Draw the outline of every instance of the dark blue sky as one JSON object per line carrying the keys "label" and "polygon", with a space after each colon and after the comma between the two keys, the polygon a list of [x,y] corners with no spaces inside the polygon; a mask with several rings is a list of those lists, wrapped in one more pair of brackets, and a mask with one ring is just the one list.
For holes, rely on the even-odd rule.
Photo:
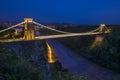
{"label": "dark blue sky", "polygon": [[0,21],[22,21],[24,17],[31,17],[35,19],[35,21],[44,22],[66,22],[70,23],[85,24],[99,24],[103,23],[110,24],[120,24],[120,0],[0,0]]}

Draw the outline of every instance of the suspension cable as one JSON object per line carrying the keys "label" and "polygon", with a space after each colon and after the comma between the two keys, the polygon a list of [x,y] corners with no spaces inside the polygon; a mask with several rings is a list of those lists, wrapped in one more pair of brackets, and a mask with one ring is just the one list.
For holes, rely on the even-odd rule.
{"label": "suspension cable", "polygon": [[[32,22],[35,24],[41,26],[50,30],[61,33],[70,33],[75,34],[77,33],[67,32],[63,31],[52,28],[49,27],[41,24],[34,21]],[[8,30],[16,27],[25,23],[26,22],[20,22],[22,23],[18,23],[18,24],[5,29],[1,30],[0,33],[1,33]],[[85,33],[92,33],[100,29],[99,28],[92,30]],[[105,28],[107,29],[106,25]]]}
{"label": "suspension cable", "polygon": [[16,27],[25,23],[26,22],[22,22],[20,23],[19,23],[15,25],[2,30],[0,30],[0,34],[1,33],[8,30]]}
{"label": "suspension cable", "polygon": [[[41,24],[34,21],[32,22],[35,24],[41,26],[50,30],[55,31],[61,33],[70,33],[75,34],[77,33],[67,32],[63,31],[52,28],[45,26]],[[98,28],[87,32],[85,33],[91,33],[96,31],[99,30],[99,26]]]}
{"label": "suspension cable", "polygon": [[32,22],[35,24],[41,26],[50,30],[55,31],[61,33],[70,33],[72,32],[67,32],[59,30],[52,28],[45,26],[41,24],[34,21]]}

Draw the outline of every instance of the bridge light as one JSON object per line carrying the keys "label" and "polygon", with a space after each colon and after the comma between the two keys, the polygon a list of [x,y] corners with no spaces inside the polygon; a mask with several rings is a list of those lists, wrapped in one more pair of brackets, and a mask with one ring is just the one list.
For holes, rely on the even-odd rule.
{"label": "bridge light", "polygon": [[102,42],[103,44],[104,36],[102,35],[97,35],[95,38],[94,42],[91,44],[90,49],[91,50],[96,47],[101,46]]}
{"label": "bridge light", "polygon": [[48,63],[55,63],[56,61],[55,56],[53,55],[51,46],[46,42],[47,48],[47,50],[48,54],[47,52],[48,59]]}
{"label": "bridge light", "polygon": [[29,22],[29,23],[33,22],[33,19],[31,18],[24,18],[24,22],[27,22],[25,23]]}
{"label": "bridge light", "polygon": [[108,29],[107,28],[106,32],[109,33],[111,32],[111,28],[109,26]]}

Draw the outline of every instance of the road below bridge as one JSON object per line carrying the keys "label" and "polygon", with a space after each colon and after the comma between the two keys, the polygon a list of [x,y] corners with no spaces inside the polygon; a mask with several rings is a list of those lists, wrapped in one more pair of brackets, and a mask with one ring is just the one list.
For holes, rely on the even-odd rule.
{"label": "road below bridge", "polygon": [[105,68],[99,66],[89,61],[81,56],[78,55],[68,49],[63,45],[59,42],[55,40],[47,40],[50,45],[51,43],[52,48],[53,46],[54,52],[58,60],[59,61],[61,62],[63,67],[66,69],[68,69],[69,72],[76,73],[78,75],[83,74],[87,75],[90,79],[91,80],[110,80],[117,75],[119,74],[116,74],[109,70]]}

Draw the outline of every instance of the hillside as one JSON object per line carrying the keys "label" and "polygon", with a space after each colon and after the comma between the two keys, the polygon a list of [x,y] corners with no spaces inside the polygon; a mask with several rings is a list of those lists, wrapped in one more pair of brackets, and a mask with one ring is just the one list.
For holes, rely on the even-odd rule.
{"label": "hillside", "polygon": [[[63,44],[73,51],[74,51],[80,55],[81,55],[95,63],[101,66],[103,66],[114,71],[119,73],[120,71],[120,49],[119,51],[120,43],[120,37],[119,35],[120,27],[116,26],[111,26],[112,30],[110,34],[102,35],[87,36],[73,37],[75,38],[71,37],[67,38],[57,39],[58,40]],[[77,31],[82,32],[89,31],[91,27],[91,30],[96,27],[94,26],[89,27],[91,26],[87,27],[77,27],[67,28],[69,29],[65,28],[61,28],[61,30],[67,30],[65,31],[75,32]]]}

